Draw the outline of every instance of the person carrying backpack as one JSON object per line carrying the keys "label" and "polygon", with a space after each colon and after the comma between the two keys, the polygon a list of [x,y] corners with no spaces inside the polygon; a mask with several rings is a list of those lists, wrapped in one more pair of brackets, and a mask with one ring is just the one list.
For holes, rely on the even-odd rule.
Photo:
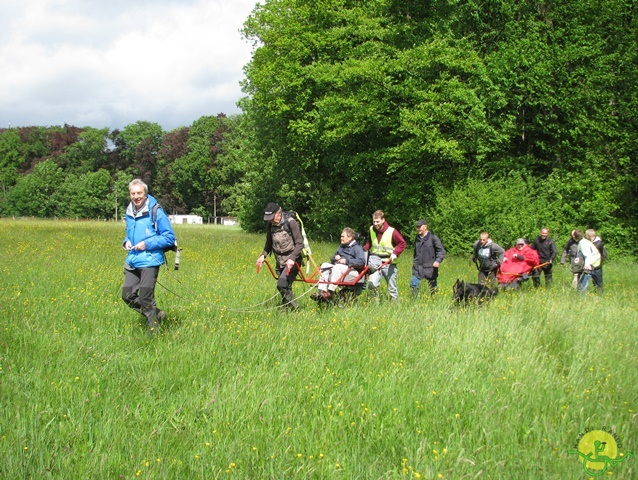
{"label": "person carrying backpack", "polygon": [[165,262],[164,251],[175,244],[175,235],[169,220],[162,208],[155,209],[156,218],[153,218],[152,213],[157,202],[153,196],[148,194],[148,187],[141,179],[135,179],[129,183],[129,193],[131,201],[126,210],[126,236],[121,246],[128,252],[124,265],[124,281],[122,289],[122,299],[129,307],[142,314],[146,319],[147,333],[152,336],[158,333],[159,325],[166,317],[165,312],[156,307],[154,292],[160,267]]}
{"label": "person carrying backpack", "polygon": [[[591,276],[595,286],[597,286],[601,294],[603,291],[603,264],[607,257],[607,252],[603,242],[594,229],[588,229],[585,233],[585,238],[593,244],[600,256],[600,260],[598,266],[592,266],[591,272],[586,272],[586,274]],[[587,287],[586,283],[582,289],[584,291]]]}
{"label": "person carrying backpack", "polygon": [[578,248],[578,243],[575,239],[576,232],[578,232],[582,238],[582,233],[578,230],[573,230],[570,237],[565,246],[561,257],[560,264],[564,265],[566,261],[569,261],[569,267],[573,275],[572,280],[572,287],[576,290],[584,268],[584,257]]}
{"label": "person carrying backpack", "polygon": [[478,283],[485,284],[487,278],[493,284],[497,284],[497,273],[500,266],[503,261],[505,252],[503,248],[492,241],[488,232],[482,232],[478,241],[474,242],[472,261],[477,265],[478,273]]}
{"label": "person carrying backpack", "polygon": [[296,310],[299,306],[294,296],[292,286],[300,267],[303,263],[303,257],[304,241],[299,223],[289,212],[284,212],[278,204],[271,202],[266,207],[264,213],[264,221],[268,222],[266,240],[262,254],[258,258],[256,264],[259,269],[268,255],[273,253],[276,260],[277,287],[282,297],[282,303],[288,310]]}

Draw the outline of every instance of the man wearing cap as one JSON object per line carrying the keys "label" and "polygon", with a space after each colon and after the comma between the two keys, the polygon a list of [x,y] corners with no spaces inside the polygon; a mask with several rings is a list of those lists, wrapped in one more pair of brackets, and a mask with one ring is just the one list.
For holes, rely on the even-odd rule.
{"label": "man wearing cap", "polygon": [[376,297],[378,288],[380,284],[382,275],[386,280],[389,294],[392,300],[398,300],[398,295],[397,280],[398,270],[395,262],[399,255],[403,252],[406,247],[406,242],[398,230],[390,226],[385,219],[384,214],[381,210],[377,210],[372,215],[373,224],[370,228],[368,240],[364,246],[364,250],[369,252],[368,264],[374,272],[369,276],[368,283],[368,288],[371,294]]}
{"label": "man wearing cap", "polygon": [[478,283],[482,284],[486,284],[486,277],[492,283],[497,282],[496,274],[503,260],[504,253],[504,249],[493,241],[490,237],[488,232],[481,232],[479,240],[475,242],[473,249],[473,255],[472,260],[476,265],[478,269]]}
{"label": "man wearing cap", "polygon": [[552,272],[553,262],[557,254],[557,249],[554,240],[549,237],[549,228],[542,228],[540,231],[540,235],[532,242],[531,247],[538,252],[540,264],[544,266],[537,268],[532,271],[532,278],[534,287],[540,287],[541,283],[541,272],[543,272],[545,277],[545,286],[548,287],[552,284]]}
{"label": "man wearing cap", "polygon": [[273,253],[277,262],[276,271],[278,276],[277,287],[282,297],[282,305],[291,310],[296,310],[298,306],[293,293],[292,286],[298,271],[298,266],[302,266],[303,239],[298,221],[291,216],[285,214],[279,205],[271,202],[266,207],[264,213],[264,221],[268,221],[266,241],[262,254],[258,258],[256,264],[260,269],[268,254]]}
{"label": "man wearing cap", "polygon": [[537,251],[530,247],[523,238],[518,238],[515,246],[505,252],[498,277],[499,287],[514,289],[519,288],[520,284],[528,279],[529,275],[533,268],[539,265],[539,257]]}
{"label": "man wearing cap", "polygon": [[428,230],[428,224],[425,220],[421,219],[416,222],[417,235],[415,239],[413,260],[411,286],[414,299],[418,297],[420,282],[424,279],[428,281],[431,293],[434,294],[438,289],[437,280],[439,266],[446,256],[446,252],[439,237],[438,237]]}

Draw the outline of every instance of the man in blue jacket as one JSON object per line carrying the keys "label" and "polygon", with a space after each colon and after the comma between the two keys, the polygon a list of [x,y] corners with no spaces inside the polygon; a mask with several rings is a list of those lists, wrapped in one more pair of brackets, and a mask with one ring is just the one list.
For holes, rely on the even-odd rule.
{"label": "man in blue jacket", "polygon": [[135,179],[129,183],[129,192],[131,201],[126,210],[126,237],[122,245],[128,252],[124,265],[124,283],[122,289],[122,298],[128,306],[144,315],[147,323],[147,333],[152,336],[158,332],[159,323],[165,319],[165,312],[157,308],[154,296],[154,292],[160,266],[165,262],[164,249],[172,246],[175,242],[175,236],[169,220],[162,208],[157,208],[155,218],[153,214],[153,208],[157,203],[156,199],[148,193],[148,186],[141,179]]}

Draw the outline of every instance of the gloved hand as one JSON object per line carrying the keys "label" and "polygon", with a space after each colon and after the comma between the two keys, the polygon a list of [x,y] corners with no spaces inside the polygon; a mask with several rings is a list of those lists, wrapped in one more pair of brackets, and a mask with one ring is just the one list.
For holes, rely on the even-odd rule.
{"label": "gloved hand", "polygon": [[520,261],[524,260],[524,256],[521,254],[514,254],[514,257],[518,260],[522,260]]}

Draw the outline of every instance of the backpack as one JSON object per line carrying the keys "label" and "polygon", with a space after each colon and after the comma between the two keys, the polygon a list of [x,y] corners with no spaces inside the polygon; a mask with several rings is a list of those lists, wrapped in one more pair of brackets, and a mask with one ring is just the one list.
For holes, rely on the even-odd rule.
{"label": "backpack", "polygon": [[597,240],[599,241],[593,242],[597,249],[598,249],[601,256],[601,265],[607,260],[608,254],[606,249],[602,240]]}
{"label": "backpack", "polygon": [[[180,256],[181,248],[178,248],[176,239],[173,244],[163,249],[164,254],[169,251],[175,251],[175,260],[174,269],[178,271],[180,264]],[[157,231],[156,223],[157,217],[157,210],[162,207],[157,202],[153,207],[151,211],[151,216],[152,224],[153,228]]]}
{"label": "backpack", "polygon": [[[298,222],[303,241],[302,256],[306,261],[311,257],[312,253],[302,220],[296,211],[284,211],[283,216],[285,221],[283,226],[287,233],[292,237],[292,233],[289,225],[289,221],[292,217]],[[309,266],[307,263],[307,269]]]}
{"label": "backpack", "polygon": [[576,242],[570,247],[569,252],[570,262],[570,266],[572,273],[579,273],[583,272],[584,268],[585,260],[584,256],[581,251],[578,244]]}

